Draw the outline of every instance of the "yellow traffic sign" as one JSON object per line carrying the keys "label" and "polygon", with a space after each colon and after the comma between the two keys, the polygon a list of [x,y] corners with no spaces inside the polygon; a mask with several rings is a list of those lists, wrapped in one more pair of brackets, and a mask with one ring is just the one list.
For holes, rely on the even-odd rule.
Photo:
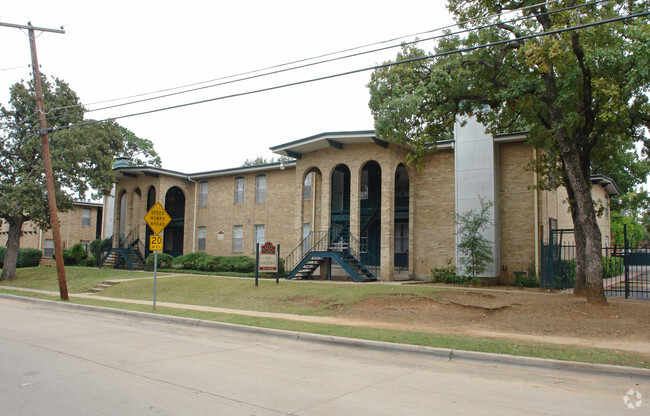
{"label": "yellow traffic sign", "polygon": [[171,218],[158,201],[145,215],[144,218],[154,234],[158,234],[171,222]]}
{"label": "yellow traffic sign", "polygon": [[150,245],[149,250],[152,251],[162,251],[163,244],[163,240],[162,236],[158,235],[150,235]]}

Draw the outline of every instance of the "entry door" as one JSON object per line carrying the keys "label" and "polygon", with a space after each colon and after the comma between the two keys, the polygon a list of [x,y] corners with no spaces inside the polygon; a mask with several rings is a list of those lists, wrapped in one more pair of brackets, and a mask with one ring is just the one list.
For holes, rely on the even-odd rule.
{"label": "entry door", "polygon": [[394,260],[394,266],[401,268],[408,268],[408,251],[409,241],[408,226],[408,222],[401,221],[395,223],[395,232],[394,247],[395,251]]}

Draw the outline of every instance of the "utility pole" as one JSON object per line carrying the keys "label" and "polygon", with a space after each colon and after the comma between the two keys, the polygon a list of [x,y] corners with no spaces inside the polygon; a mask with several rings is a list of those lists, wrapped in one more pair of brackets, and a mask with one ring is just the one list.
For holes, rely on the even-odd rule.
{"label": "utility pole", "polygon": [[35,40],[35,30],[46,32],[65,33],[64,29],[52,29],[35,27],[29,22],[27,26],[4,23],[0,23],[0,26],[4,26],[28,30],[28,37],[29,37],[34,84],[39,121],[43,162],[45,171],[49,210],[55,250],[55,256],[61,300],[68,301],[68,291],[63,259],[59,220],[57,207],[49,144],[48,130],[45,115],[44,104],[41,83],[41,76],[37,56]]}

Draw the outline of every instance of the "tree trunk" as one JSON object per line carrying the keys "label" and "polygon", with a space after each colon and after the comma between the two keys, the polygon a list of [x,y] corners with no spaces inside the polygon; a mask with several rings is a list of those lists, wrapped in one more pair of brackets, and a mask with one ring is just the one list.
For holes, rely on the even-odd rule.
{"label": "tree trunk", "polygon": [[575,198],[575,194],[569,182],[565,180],[565,185],[569,201],[574,228],[574,235],[576,254],[576,271],[574,291],[573,294],[578,297],[586,297],[586,280],[585,269],[586,265],[585,250],[585,237],[582,227],[574,225],[578,223],[578,209]]}
{"label": "tree trunk", "polygon": [[9,225],[7,245],[7,250],[5,256],[2,272],[0,276],[0,281],[10,280],[15,278],[15,274],[18,256],[18,251],[20,244],[20,238],[22,231],[22,225],[24,221],[21,215],[19,219],[12,217],[7,221]]}
{"label": "tree trunk", "polygon": [[585,285],[587,301],[592,304],[606,304],[607,302],[604,292],[603,281],[602,254],[602,238],[598,224],[591,194],[590,178],[585,176],[582,171],[578,151],[563,151],[564,166],[567,177],[575,196],[576,210],[576,221],[574,225],[576,229],[580,228],[584,234]]}

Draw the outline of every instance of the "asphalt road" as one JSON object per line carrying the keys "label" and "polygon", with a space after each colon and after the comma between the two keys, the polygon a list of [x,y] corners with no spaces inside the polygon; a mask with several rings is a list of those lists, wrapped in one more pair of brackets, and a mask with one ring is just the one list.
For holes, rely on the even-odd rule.
{"label": "asphalt road", "polygon": [[[304,415],[588,415],[650,415],[650,378],[646,375],[609,375],[596,372],[529,368],[492,362],[451,361],[427,354],[308,342],[292,337],[279,337],[242,331],[173,324],[111,314],[74,310],[0,298],[0,414],[9,416],[26,415]],[[636,395],[627,401],[637,409],[629,410],[623,399],[629,390],[639,391],[643,396],[639,403]]]}

